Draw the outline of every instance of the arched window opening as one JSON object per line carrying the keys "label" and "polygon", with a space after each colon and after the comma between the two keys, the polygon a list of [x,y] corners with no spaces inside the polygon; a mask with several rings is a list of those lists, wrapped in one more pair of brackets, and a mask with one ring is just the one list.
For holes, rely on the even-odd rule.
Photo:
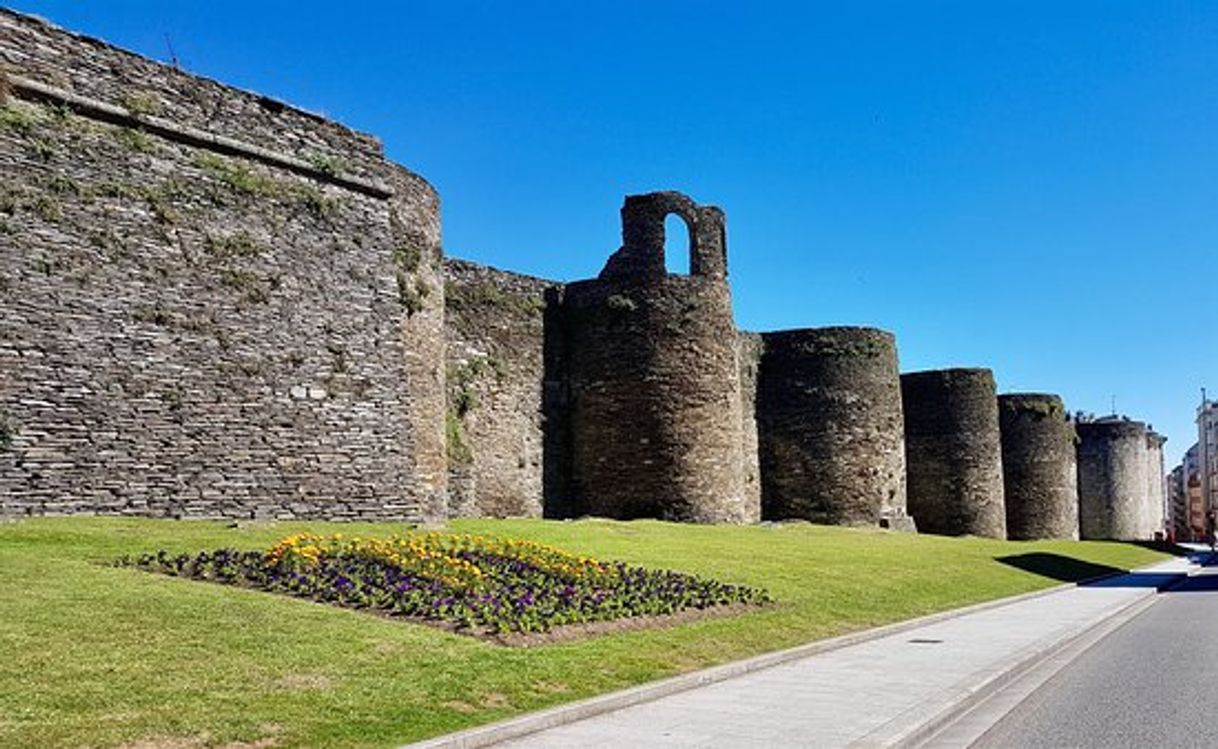
{"label": "arched window opening", "polygon": [[688,275],[692,273],[693,241],[692,230],[683,217],[672,212],[664,218],[664,247],[665,269],[668,274]]}

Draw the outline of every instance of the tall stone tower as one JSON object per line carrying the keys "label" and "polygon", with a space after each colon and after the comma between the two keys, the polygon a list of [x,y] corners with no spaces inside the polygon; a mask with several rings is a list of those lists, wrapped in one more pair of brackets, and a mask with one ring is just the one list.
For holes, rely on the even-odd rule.
{"label": "tall stone tower", "polygon": [[995,381],[989,369],[947,369],[908,373],[901,376],[906,442],[908,510],[915,520],[920,531],[948,535],[975,535],[1006,539],[1006,527],[999,426]]}
{"label": "tall stone tower", "polygon": [[1061,539],[1077,539],[1079,534],[1077,485],[1074,426],[1067,420],[1062,399],[1058,395],[1039,393],[1018,393],[998,396],[1008,539],[1012,540]]}
{"label": "tall stone tower", "polygon": [[906,515],[905,455],[900,386],[895,339],[890,333],[872,328],[834,327],[764,333],[757,388],[757,407],[763,514],[766,519],[803,519],[819,523],[851,525],[878,524],[894,528],[913,529]]}
{"label": "tall stone tower", "polygon": [[1082,539],[1147,540],[1153,537],[1154,528],[1152,524],[1147,472],[1148,464],[1147,447],[1149,435],[1145,423],[1120,419],[1107,419],[1077,424],[1079,439],[1077,455],[1080,529]]}
{"label": "tall stone tower", "polygon": [[1167,486],[1167,478],[1165,470],[1163,447],[1168,438],[1156,432],[1148,424],[1147,449],[1147,482],[1148,501],[1146,506],[1147,524],[1152,533],[1166,531],[1169,515],[1166,492]]}
{"label": "tall stone tower", "polygon": [[[566,286],[563,315],[566,328],[570,398],[571,488],[580,513],[618,518],[652,517],[693,522],[745,521],[757,517],[743,501],[740,388],[736,332],[727,277],[724,213],[717,207],[699,205],[676,191],[627,196],[622,211],[623,246],[612,255],[598,278]],[[666,273],[664,221],[672,213],[683,219],[689,230],[690,272],[686,276]]]}

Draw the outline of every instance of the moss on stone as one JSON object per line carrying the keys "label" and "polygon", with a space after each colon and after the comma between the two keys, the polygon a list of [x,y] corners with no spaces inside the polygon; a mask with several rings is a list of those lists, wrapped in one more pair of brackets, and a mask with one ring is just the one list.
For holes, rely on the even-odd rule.
{"label": "moss on stone", "polygon": [[50,160],[56,153],[54,145],[50,141],[40,138],[32,139],[31,145],[34,155],[40,160],[45,162]]}
{"label": "moss on stone", "polygon": [[152,94],[141,92],[132,92],[125,95],[122,100],[124,107],[133,114],[140,115],[151,115],[159,113],[162,110],[163,106],[160,100]]}
{"label": "moss on stone", "polygon": [[81,196],[85,194],[84,188],[74,179],[70,177],[62,175],[54,175],[46,181],[45,185],[47,190],[52,193],[59,195],[72,196]]}
{"label": "moss on stone", "polygon": [[447,308],[455,310],[466,310],[484,308],[498,309],[506,314],[532,316],[540,314],[545,309],[545,302],[536,296],[510,293],[489,282],[479,282],[464,284],[448,282],[445,288],[445,302]]}
{"label": "moss on stone", "polygon": [[809,355],[836,357],[875,357],[882,356],[890,352],[892,348],[876,341],[863,340],[824,339],[822,340],[801,342],[794,347]]}
{"label": "moss on stone", "polygon": [[152,153],[156,151],[156,146],[151,138],[144,132],[136,129],[125,127],[117,127],[112,132],[113,138],[124,148],[130,151],[140,153]]}
{"label": "moss on stone", "polygon": [[445,425],[447,459],[450,465],[467,465],[473,463],[473,454],[466,437],[462,420],[451,408],[446,414]]}
{"label": "moss on stone", "polygon": [[256,173],[245,165],[210,152],[198,152],[194,158],[194,164],[211,177],[226,185],[235,192],[248,196],[263,197],[279,197],[285,194],[286,190],[282,183],[268,176]]}
{"label": "moss on stone", "polygon": [[21,135],[30,135],[38,120],[37,112],[32,106],[10,101],[0,107],[0,129],[11,131]]}
{"label": "moss on stone", "polygon": [[638,303],[628,296],[621,294],[613,294],[606,298],[606,306],[611,310],[617,312],[626,313],[638,310]]}
{"label": "moss on stone", "polygon": [[136,186],[124,182],[106,181],[95,186],[92,191],[94,195],[99,197],[121,199],[133,199],[141,197],[141,190]]}
{"label": "moss on stone", "polygon": [[62,217],[63,213],[59,193],[54,191],[48,185],[49,192],[38,192],[19,187],[0,186],[0,214],[15,215],[20,212],[32,214],[48,222],[58,222]]}
{"label": "moss on stone", "polygon": [[172,327],[174,323],[172,314],[162,308],[158,305],[137,308],[132,314],[132,319],[141,322],[156,325],[160,327]]}
{"label": "moss on stone", "polygon": [[255,273],[243,269],[225,268],[221,272],[221,281],[225,285],[241,293],[243,301],[259,304],[269,303],[271,291],[278,285],[277,279],[263,280]]}
{"label": "moss on stone", "polygon": [[488,373],[493,374],[497,382],[502,383],[508,374],[508,367],[500,358],[493,356],[479,356],[466,362],[450,365],[447,370],[447,380],[451,386],[454,402],[464,402],[468,404],[468,408],[458,409],[462,417],[476,405],[476,397],[472,390],[475,383]]}
{"label": "moss on stone", "polygon": [[0,451],[6,451],[12,448],[15,438],[20,433],[20,428],[16,420],[6,414],[0,413]]}
{"label": "moss on stone", "polygon": [[402,243],[393,248],[393,257],[400,301],[410,316],[424,309],[426,299],[432,294],[432,287],[419,272],[422,260],[422,249],[414,243]]}
{"label": "moss on stone", "polygon": [[294,193],[296,201],[309,213],[319,219],[327,220],[333,217],[343,205],[342,199],[327,196],[317,187],[307,186],[289,186],[284,189],[290,193]]}
{"label": "moss on stone", "polygon": [[40,195],[35,197],[29,205],[30,211],[48,223],[53,223],[58,221],[63,217],[62,205],[57,199],[49,195]]}
{"label": "moss on stone", "polygon": [[421,263],[422,251],[418,246],[411,244],[402,244],[394,248],[394,259],[397,267],[401,270],[408,273],[413,273],[417,271]]}
{"label": "moss on stone", "polygon": [[1065,413],[1063,405],[1059,402],[1047,399],[1001,398],[1000,403],[1003,409],[1012,413],[1029,413],[1045,418],[1065,419]]}
{"label": "moss on stone", "polygon": [[207,236],[204,245],[205,250],[214,257],[224,260],[239,258],[255,257],[263,253],[265,249],[246,232],[242,230],[226,236]]}
{"label": "moss on stone", "polygon": [[448,394],[448,407],[446,413],[446,442],[449,465],[466,465],[473,462],[473,453],[465,432],[465,418],[478,406],[478,397],[474,387],[475,381],[488,369],[487,358],[476,358],[469,362],[451,365],[447,370]]}
{"label": "moss on stone", "polygon": [[331,176],[337,176],[341,174],[345,171],[345,164],[343,159],[334,155],[315,153],[306,154],[305,160],[315,169],[319,172]]}

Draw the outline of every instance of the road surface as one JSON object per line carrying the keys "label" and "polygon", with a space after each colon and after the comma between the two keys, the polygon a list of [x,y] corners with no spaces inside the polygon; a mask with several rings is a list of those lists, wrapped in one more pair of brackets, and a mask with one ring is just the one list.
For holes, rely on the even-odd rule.
{"label": "road surface", "polygon": [[1165,594],[1148,609],[1094,645],[1002,718],[973,745],[982,748],[999,747],[1218,747],[1218,567],[1208,567]]}

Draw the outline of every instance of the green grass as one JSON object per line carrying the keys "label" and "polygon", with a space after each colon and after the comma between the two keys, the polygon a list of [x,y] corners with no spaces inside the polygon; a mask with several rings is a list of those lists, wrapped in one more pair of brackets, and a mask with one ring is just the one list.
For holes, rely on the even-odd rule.
{"label": "green grass", "polygon": [[[906,535],[805,525],[754,527],[698,527],[649,522],[460,521],[453,530],[531,538],[587,555],[685,571],[766,588],[781,604],[745,615],[538,647],[511,649],[421,626],[291,598],[102,566],[122,554],[165,548],[182,552],[229,546],[256,548],[303,529],[332,533],[337,526],[320,523],[282,523],[234,530],[221,523],[71,518],[28,520],[0,527],[0,746],[111,746],[140,741],[188,747],[267,739],[283,746],[382,746],[414,740],[701,667],[953,607],[1051,586],[1059,580],[996,561],[996,557],[1023,555],[1051,574],[1142,566],[1163,556],[1133,545],[1091,542],[1005,542]],[[390,533],[402,526],[343,524],[344,534]]]}

